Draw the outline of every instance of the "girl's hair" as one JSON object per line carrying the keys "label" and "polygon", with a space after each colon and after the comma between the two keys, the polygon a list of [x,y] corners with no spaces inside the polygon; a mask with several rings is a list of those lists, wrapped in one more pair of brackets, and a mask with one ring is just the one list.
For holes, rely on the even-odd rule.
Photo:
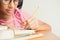
{"label": "girl's hair", "polygon": [[2,0],[0,0],[0,20],[3,20],[1,19],[6,20],[7,20],[10,15],[11,14],[9,14],[5,11],[3,7]]}
{"label": "girl's hair", "polygon": [[0,9],[2,5],[2,0],[0,0]]}
{"label": "girl's hair", "polygon": [[20,9],[21,9],[23,4],[23,0],[19,0],[17,8],[18,7]]}

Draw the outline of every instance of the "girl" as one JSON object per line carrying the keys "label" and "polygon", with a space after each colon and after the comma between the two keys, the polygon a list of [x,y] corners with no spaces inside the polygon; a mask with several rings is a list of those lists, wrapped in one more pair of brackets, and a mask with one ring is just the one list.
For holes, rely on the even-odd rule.
{"label": "girl", "polygon": [[[31,16],[29,16],[24,12],[18,9],[18,8],[20,8],[21,8],[22,4],[20,4],[17,3],[19,2],[20,3],[20,1],[22,2],[21,3],[23,2],[23,0],[21,1],[22,0],[4,0],[0,0],[0,25],[4,25],[8,26],[9,29],[22,29],[20,30],[25,29],[37,30],[35,31],[40,33],[41,32],[49,32],[51,29],[51,27],[47,24],[39,20],[33,19],[31,19],[33,20],[29,22],[28,20],[30,19],[27,19]],[[17,5],[18,6],[18,7],[17,9]],[[21,6],[19,6],[18,5],[19,5]]]}

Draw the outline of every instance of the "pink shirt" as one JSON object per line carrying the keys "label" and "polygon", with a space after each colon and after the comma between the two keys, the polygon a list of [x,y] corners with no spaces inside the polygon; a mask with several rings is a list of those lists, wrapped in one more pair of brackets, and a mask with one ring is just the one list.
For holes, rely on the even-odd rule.
{"label": "pink shirt", "polygon": [[25,20],[29,20],[27,19],[31,16],[25,13],[27,12],[22,11],[18,9],[16,9],[13,14],[13,19],[11,19],[5,22],[6,21],[0,20],[0,24],[4,25],[5,24],[10,24],[14,25],[15,28],[19,29],[23,29],[23,25],[22,27],[23,23],[21,23]]}

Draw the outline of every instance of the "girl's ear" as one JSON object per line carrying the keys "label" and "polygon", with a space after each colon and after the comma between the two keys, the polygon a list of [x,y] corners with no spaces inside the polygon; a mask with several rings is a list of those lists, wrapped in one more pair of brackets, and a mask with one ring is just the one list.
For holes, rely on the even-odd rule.
{"label": "girl's ear", "polygon": [[18,7],[20,9],[21,9],[23,4],[23,0],[19,0],[17,8]]}

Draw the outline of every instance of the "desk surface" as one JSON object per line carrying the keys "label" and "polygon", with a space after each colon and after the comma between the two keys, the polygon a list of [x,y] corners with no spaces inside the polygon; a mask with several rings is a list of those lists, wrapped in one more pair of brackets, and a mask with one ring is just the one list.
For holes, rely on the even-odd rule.
{"label": "desk surface", "polygon": [[60,38],[55,35],[52,33],[46,33],[44,36],[40,35],[36,34],[38,35],[33,35],[22,38],[17,38],[12,40],[60,40]]}

